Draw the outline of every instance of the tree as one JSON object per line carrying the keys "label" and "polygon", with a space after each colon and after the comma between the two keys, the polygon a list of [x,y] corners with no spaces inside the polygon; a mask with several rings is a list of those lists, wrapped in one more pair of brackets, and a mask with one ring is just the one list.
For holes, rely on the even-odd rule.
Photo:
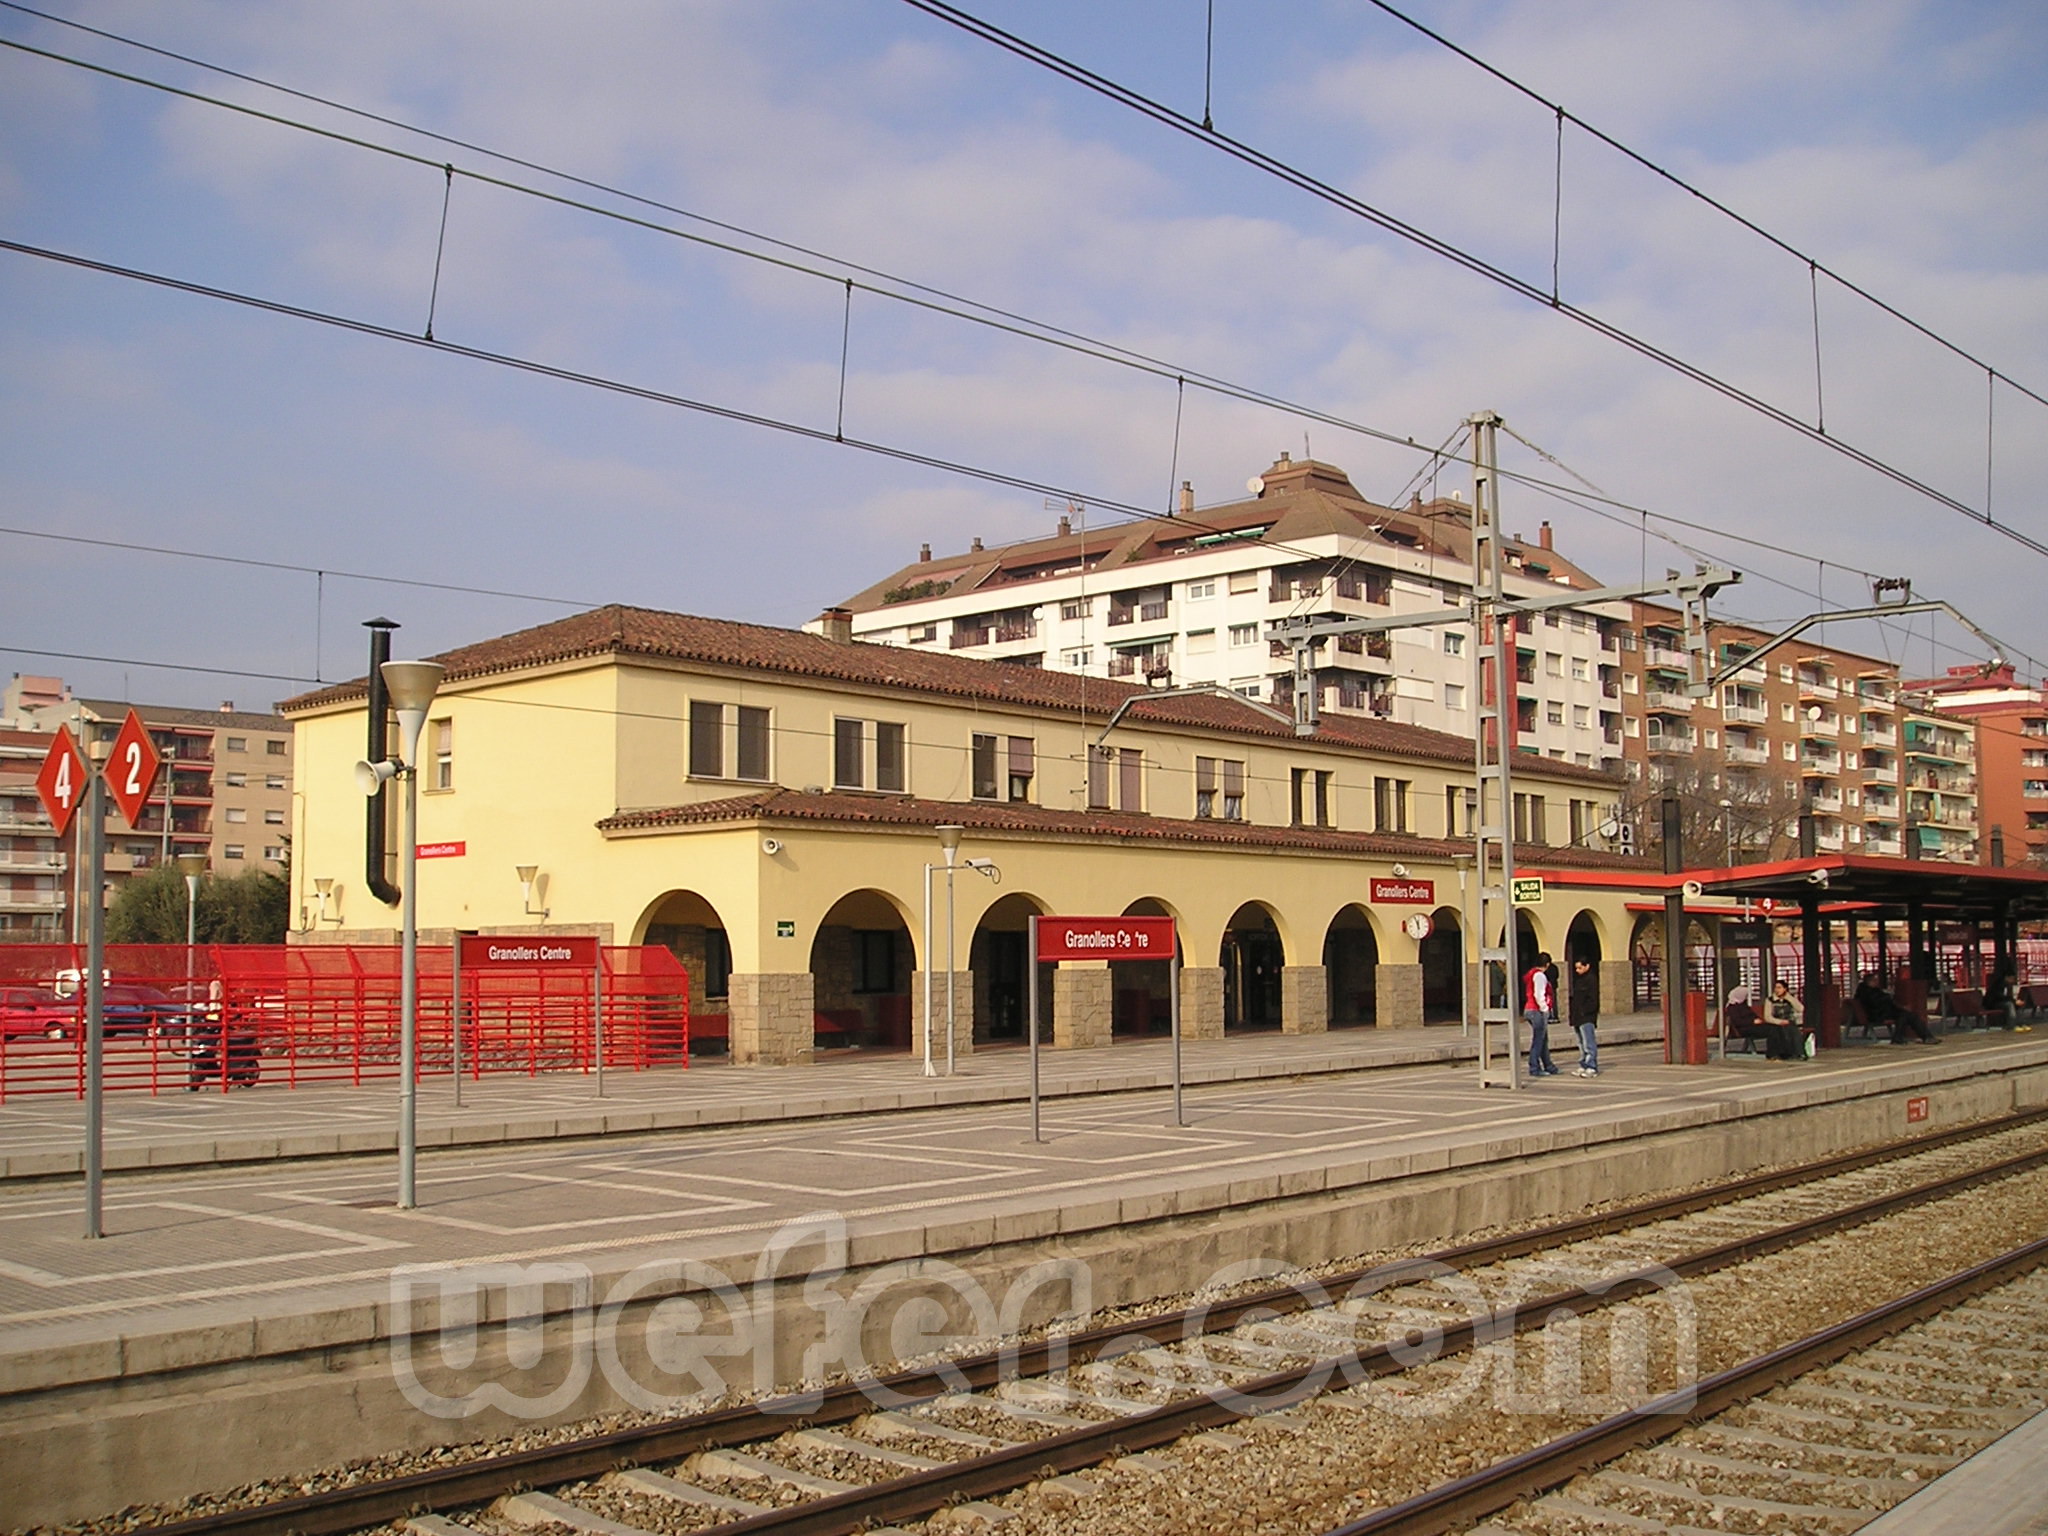
{"label": "tree", "polygon": [[[232,877],[201,875],[194,914],[196,941],[203,943],[274,944],[284,940],[289,920],[289,891],[286,881],[266,871],[254,870]],[[107,937],[112,943],[183,944],[186,934],[188,896],[184,877],[174,865],[166,864],[128,881],[118,889],[108,914]]]}
{"label": "tree", "polygon": [[1661,866],[1662,834],[1661,802],[1666,795],[1678,799],[1684,868],[1707,869],[1727,866],[1731,853],[1736,864],[1762,862],[1796,856],[1800,796],[1786,781],[1736,774],[1720,774],[1718,783],[1699,769],[1690,767],[1668,773],[1661,782],[1632,788],[1623,805],[1623,817],[1634,827],[1636,847]]}

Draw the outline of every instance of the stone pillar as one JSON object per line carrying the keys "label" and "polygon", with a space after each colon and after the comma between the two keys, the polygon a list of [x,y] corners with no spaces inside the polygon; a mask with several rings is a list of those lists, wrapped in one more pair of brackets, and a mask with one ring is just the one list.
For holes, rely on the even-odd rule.
{"label": "stone pillar", "polygon": [[[954,973],[954,1052],[956,1058],[972,1053],[976,1013],[976,986],[974,972],[964,969]],[[935,1061],[943,1058],[946,1038],[946,973],[933,973],[930,978],[932,989],[932,1048]],[[927,972],[912,971],[910,983],[911,1033],[913,1051],[921,1055],[924,1020],[923,989],[926,983]]]}
{"label": "stone pillar", "polygon": [[1375,969],[1376,1007],[1376,1027],[1381,1029],[1398,1028],[1420,1028],[1423,1023],[1423,973],[1421,964],[1396,964],[1380,963]]}
{"label": "stone pillar", "polygon": [[1223,982],[1224,974],[1222,967],[1199,967],[1183,966],[1181,970],[1181,1033],[1184,1040],[1219,1040],[1224,1038]]}
{"label": "stone pillar", "polygon": [[1328,1031],[1328,974],[1326,966],[1283,966],[1281,980],[1282,1014],[1282,1032],[1288,1034],[1320,1034]]}
{"label": "stone pillar", "polygon": [[1112,1042],[1113,979],[1106,962],[1063,962],[1054,973],[1053,1047],[1062,1049],[1107,1046]]}
{"label": "stone pillar", "polygon": [[1602,1019],[1634,1012],[1632,963],[1626,959],[1601,961],[1598,966],[1600,982],[1600,1006]]}
{"label": "stone pillar", "polygon": [[757,1065],[809,1064],[812,1060],[815,1035],[813,978],[808,971],[800,973],[732,973],[728,998],[730,1059],[736,1064]]}

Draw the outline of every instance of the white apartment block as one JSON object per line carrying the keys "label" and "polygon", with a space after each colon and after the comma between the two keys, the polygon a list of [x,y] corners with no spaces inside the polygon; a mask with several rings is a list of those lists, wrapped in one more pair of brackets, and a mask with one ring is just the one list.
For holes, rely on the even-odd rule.
{"label": "white apartment block", "polygon": [[[1366,501],[1337,467],[1281,456],[1240,501],[1198,509],[1184,484],[1179,515],[1084,528],[1067,516],[1052,537],[933,558],[927,545],[918,561],[841,603],[857,639],[1162,686],[1213,684],[1288,709],[1294,690],[1292,650],[1278,635],[1290,618],[1377,617],[1438,610],[1468,602],[1472,580],[1469,506],[1454,497],[1392,509]],[[1609,767],[1623,756],[1620,635],[1629,629],[1629,605],[1611,603],[1527,617],[1518,635],[1518,745],[1525,751],[1587,767]],[[1468,624],[1455,623],[1324,641],[1316,653],[1320,707],[1470,736],[1473,645]],[[1506,546],[1508,594],[1531,596],[1597,584],[1550,547],[1547,523],[1536,544],[1516,538]]]}

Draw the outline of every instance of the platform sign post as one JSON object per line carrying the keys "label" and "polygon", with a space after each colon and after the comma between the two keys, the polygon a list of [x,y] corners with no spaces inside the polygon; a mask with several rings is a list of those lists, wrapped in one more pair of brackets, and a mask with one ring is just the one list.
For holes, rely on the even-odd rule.
{"label": "platform sign post", "polygon": [[1174,918],[1162,916],[1082,917],[1041,916],[1033,918],[1029,929],[1031,1097],[1033,1141],[1039,1140],[1039,1097],[1037,1003],[1037,968],[1040,960],[1165,961],[1169,964],[1172,1078],[1175,1126],[1184,1125],[1180,1024],[1178,947]]}
{"label": "platform sign post", "polygon": [[87,906],[86,1009],[86,1107],[85,1132],[86,1238],[103,1238],[104,948],[105,785],[99,773],[88,774],[85,797],[87,877],[83,889]]}

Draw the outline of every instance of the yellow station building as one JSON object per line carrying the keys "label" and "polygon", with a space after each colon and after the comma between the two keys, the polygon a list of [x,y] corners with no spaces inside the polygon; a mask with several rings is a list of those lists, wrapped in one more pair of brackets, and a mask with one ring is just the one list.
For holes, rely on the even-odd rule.
{"label": "yellow station building", "polygon": [[[946,886],[938,827],[961,827],[954,884],[955,1051],[1023,1037],[1029,915],[1170,914],[1180,932],[1182,1027],[1188,1039],[1254,1029],[1403,1028],[1461,1020],[1471,971],[1461,914],[1470,861],[1471,741],[1385,720],[1329,716],[1306,738],[1272,711],[1237,696],[1164,694],[1100,678],[853,641],[845,614],[827,614],[818,634],[614,605],[435,656],[448,670],[420,743],[419,837],[421,942],[446,944],[455,932],[595,934],[606,942],[668,945],[690,971],[694,1038],[727,1037],[736,1062],[797,1063],[826,1046],[909,1047],[929,970],[944,996]],[[303,805],[292,860],[297,943],[395,943],[400,916],[365,885],[365,803],[352,775],[367,740],[367,685],[359,680],[289,700]],[[1619,792],[1613,775],[1528,755],[1516,764],[1518,859],[1532,874],[1562,867],[1639,869],[1640,862],[1582,846]],[[1068,963],[1043,968],[1040,1011],[1053,1045],[1084,1048],[1167,1028],[1167,964]],[[1555,888],[1525,914],[1524,943],[1599,959],[1606,1012],[1629,1006],[1625,893]],[[927,878],[937,908],[925,954]]]}

